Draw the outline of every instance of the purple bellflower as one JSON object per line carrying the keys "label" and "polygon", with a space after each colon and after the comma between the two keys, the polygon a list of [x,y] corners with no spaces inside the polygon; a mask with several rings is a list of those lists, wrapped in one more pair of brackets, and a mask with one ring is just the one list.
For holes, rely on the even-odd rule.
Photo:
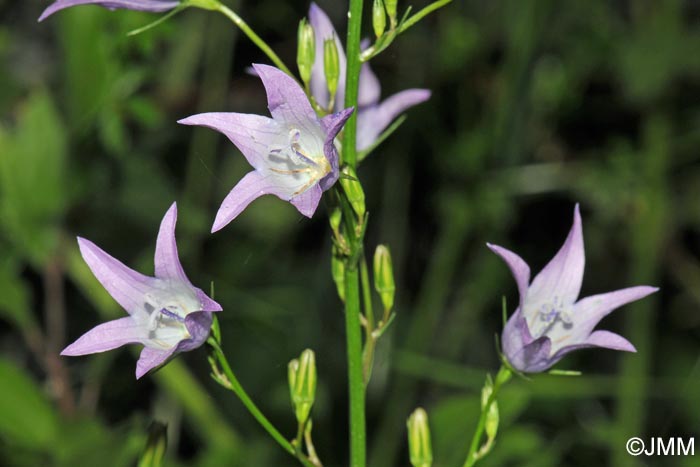
{"label": "purple bellflower", "polygon": [[603,330],[593,331],[599,321],[617,308],[656,292],[658,288],[646,286],[631,287],[608,293],[591,296],[578,300],[583,276],[585,259],[581,219],[578,205],[576,205],[573,224],[564,244],[554,257],[530,283],[530,268],[518,255],[502,247],[488,244],[489,248],[503,259],[510,269],[516,281],[520,296],[519,307],[506,323],[502,335],[502,349],[507,360],[514,369],[526,373],[537,373],[548,369],[571,351],[585,348],[600,347],[623,351],[636,352],[634,346],[622,336]]}
{"label": "purple bellflower", "polygon": [[[380,103],[381,86],[377,77],[370,68],[368,63],[364,63],[361,69],[359,80],[357,126],[357,150],[362,151],[369,148],[394,119],[407,109],[429,99],[432,94],[428,89],[407,89],[391,96]],[[327,14],[313,2],[309,11],[309,21],[314,30],[316,45],[315,61],[313,65],[310,83],[311,93],[319,105],[324,108],[328,107],[330,101],[324,71],[324,40],[334,38],[338,52],[339,64],[339,78],[335,101],[336,110],[343,105],[345,93],[346,57],[338,36]]]}
{"label": "purple bellflower", "polygon": [[338,153],[333,141],[354,109],[348,108],[319,120],[302,88],[290,76],[271,66],[254,64],[253,68],[262,81],[267,93],[268,105],[272,118],[256,115],[236,113],[207,113],[195,115],[179,121],[180,124],[205,126],[221,132],[240,150],[254,169],[243,177],[225,198],[217,214],[211,232],[219,231],[241,213],[254,199],[266,194],[272,194],[294,205],[303,216],[311,217],[317,208],[323,191],[328,190],[339,178]]}
{"label": "purple bellflower", "polygon": [[38,21],[42,21],[58,11],[75,6],[92,4],[104,7],[110,9],[126,9],[151,12],[164,12],[173,9],[178,6],[180,2],[175,0],[57,0],[44,10]]}
{"label": "purple bellflower", "polygon": [[185,274],[179,260],[175,236],[175,228],[177,217],[177,208],[175,202],[165,215],[161,223],[156,245],[155,260],[155,277],[145,276],[129,268],[86,239],[78,238],[81,254],[95,276],[116,301],[126,310],[129,316],[101,324],[90,330],[60,353],[65,356],[77,356],[107,351],[129,344],[140,344],[145,345],[136,366],[137,379],[153,369],[161,366],[178,353],[195,349],[203,344],[209,335],[212,322],[212,312],[222,311],[221,305],[209,298],[201,289],[194,287]]}

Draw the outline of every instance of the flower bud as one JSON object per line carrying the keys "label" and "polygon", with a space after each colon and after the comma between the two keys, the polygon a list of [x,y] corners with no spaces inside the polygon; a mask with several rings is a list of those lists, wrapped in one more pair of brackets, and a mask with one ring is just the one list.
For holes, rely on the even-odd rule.
{"label": "flower bud", "polygon": [[299,358],[291,361],[288,366],[288,375],[291,397],[297,420],[300,424],[306,422],[308,418],[315,399],[316,384],[317,380],[315,360],[315,355],[312,350],[307,349],[302,352]]}
{"label": "flower bud", "polygon": [[418,408],[412,413],[407,422],[408,432],[409,455],[411,463],[413,467],[430,467],[433,461],[429,426],[427,414],[424,409]]}
{"label": "flower bud", "polygon": [[338,295],[343,303],[345,300],[345,264],[342,258],[340,258],[337,254],[333,254],[331,260],[331,270],[333,279],[336,285]]}
{"label": "flower bud", "polygon": [[397,0],[384,0],[385,9],[389,17],[392,29],[396,28],[397,10]]}
{"label": "flower bud", "polygon": [[384,4],[382,0],[374,0],[373,4],[372,17],[373,28],[376,36],[378,38],[382,36],[385,30],[386,26],[386,14]]}
{"label": "flower bud", "polygon": [[315,43],[314,30],[310,23],[305,18],[300,21],[298,29],[298,39],[297,62],[298,69],[303,82],[306,86],[309,82],[311,77],[311,73],[315,58]]}
{"label": "flower bud", "polygon": [[328,89],[330,96],[335,96],[337,89],[340,72],[339,57],[335,39],[335,37],[324,40],[324,72]]}
{"label": "flower bud", "polygon": [[343,173],[339,180],[348,200],[357,216],[361,219],[364,217],[366,208],[365,207],[365,195],[362,187],[358,179],[355,170],[348,166],[343,167]]}
{"label": "flower bud", "polygon": [[388,247],[384,245],[380,245],[375,249],[374,262],[374,281],[375,289],[380,296],[385,312],[389,312],[394,307],[395,286],[393,274],[393,269],[391,255]]}
{"label": "flower bud", "polygon": [[486,406],[493,391],[493,384],[491,379],[489,376],[482,390],[481,400],[482,410],[488,410],[485,423],[485,431],[488,439],[487,443],[492,443],[496,436],[499,423],[499,413],[497,401],[493,400],[491,404],[487,409]]}
{"label": "flower bud", "polygon": [[165,455],[167,446],[167,425],[156,421],[153,421],[149,427],[149,433],[145,448],[139,460],[138,467],[158,467],[163,465],[163,459]]}

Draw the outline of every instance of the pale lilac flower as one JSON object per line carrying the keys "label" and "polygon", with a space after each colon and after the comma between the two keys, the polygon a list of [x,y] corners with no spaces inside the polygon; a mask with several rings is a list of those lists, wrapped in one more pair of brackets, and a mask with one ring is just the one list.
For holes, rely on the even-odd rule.
{"label": "pale lilac flower", "polygon": [[[381,87],[378,79],[367,63],[363,63],[359,80],[357,119],[357,140],[356,147],[359,152],[369,148],[394,119],[407,109],[429,99],[432,92],[426,89],[410,89],[399,92],[380,102]],[[309,14],[309,21],[314,30],[316,45],[315,61],[312,70],[310,85],[311,93],[320,107],[327,108],[330,100],[324,73],[324,58],[323,49],[325,40],[334,38],[338,52],[340,72],[335,100],[335,110],[339,109],[344,103],[345,92],[346,58],[342,45],[334,28],[328,16],[317,4],[311,3]]]}
{"label": "pale lilac flower", "polygon": [[179,260],[175,236],[175,228],[177,217],[177,208],[175,202],[163,217],[158,235],[155,254],[155,277],[145,276],[129,268],[86,239],[78,238],[81,254],[95,276],[116,301],[126,310],[129,316],[101,324],[86,333],[62,351],[60,355],[77,356],[107,351],[129,344],[140,344],[145,345],[136,366],[136,379],[140,378],[149,371],[162,365],[179,352],[192,350],[202,345],[208,337],[212,321],[212,312],[221,311],[221,306],[210,298],[200,289],[192,285],[184,272]]}
{"label": "pale lilac flower", "polygon": [[600,347],[623,351],[636,352],[634,346],[620,335],[604,330],[593,331],[599,321],[617,308],[656,292],[659,288],[646,286],[631,287],[608,293],[590,296],[577,301],[581,286],[585,264],[583,237],[579,208],[576,204],[573,226],[564,244],[554,257],[530,283],[530,270],[527,264],[516,254],[499,246],[488,244],[489,248],[501,257],[509,267],[516,281],[520,296],[519,306],[506,324],[502,334],[502,345],[504,354],[510,364],[518,371],[529,373],[541,372],[551,367],[569,352],[583,348]]}
{"label": "pale lilac flower", "polygon": [[220,230],[242,212],[254,199],[266,194],[272,194],[294,205],[303,216],[311,217],[317,208],[323,191],[327,190],[337,181],[339,174],[338,153],[334,143],[334,139],[354,109],[348,108],[319,120],[302,88],[290,76],[271,66],[254,64],[253,68],[262,81],[267,93],[268,106],[273,118],[256,115],[236,113],[207,113],[195,115],[179,121],[180,124],[205,126],[221,132],[240,150],[254,169],[243,177],[225,198],[218,212],[212,228],[212,232]]}
{"label": "pale lilac flower", "polygon": [[57,0],[44,10],[38,21],[42,21],[56,12],[70,7],[84,5],[96,5],[110,9],[126,9],[151,12],[164,12],[173,9],[178,6],[180,2],[175,0]]}

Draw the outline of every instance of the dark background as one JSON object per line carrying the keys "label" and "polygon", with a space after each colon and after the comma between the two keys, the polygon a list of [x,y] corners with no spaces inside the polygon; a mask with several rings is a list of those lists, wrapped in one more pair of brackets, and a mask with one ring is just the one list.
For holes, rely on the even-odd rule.
{"label": "dark background", "polygon": [[[558,249],[570,228],[575,203],[580,203],[588,258],[582,296],[643,284],[661,286],[661,292],[611,314],[600,326],[625,335],[639,350],[633,356],[600,349],[569,355],[557,368],[583,370],[583,377],[538,376],[508,384],[501,399],[501,433],[484,466],[569,466],[700,465],[699,457],[631,458],[623,447],[628,437],[688,437],[698,435],[700,412],[698,353],[700,340],[700,6],[697,1],[514,0],[490,2],[457,0],[408,31],[372,63],[383,85],[383,97],[412,86],[433,89],[432,100],[411,110],[403,126],[363,163],[359,171],[371,215],[367,243],[370,253],[379,242],[391,245],[397,282],[397,320],[380,343],[368,396],[369,466],[407,465],[405,419],[418,404],[430,413],[436,467],[462,465],[478,415],[478,396],[486,372],[499,367],[493,337],[501,328],[501,296],[506,295],[512,311],[518,293],[506,266],[484,246],[488,240],[519,252],[536,273]],[[173,200],[179,203],[178,242],[184,266],[193,282],[205,289],[214,281],[226,351],[239,379],[277,426],[291,438],[296,428],[286,383],[286,363],[308,347],[316,350],[320,382],[314,413],[315,445],[326,467],[347,464],[347,408],[344,321],[330,273],[330,235],[323,206],[310,221],[273,196],[257,200],[233,223],[215,235],[207,234],[220,200],[249,168],[237,149],[216,132],[177,125],[176,120],[203,111],[267,112],[262,84],[244,70],[267,58],[222,16],[190,9],[163,25],[133,38],[125,35],[156,16],[89,6],[63,11],[39,25],[35,21],[48,2],[0,0],[0,403],[0,459],[6,465],[133,465],[143,446],[151,419],[169,423],[168,465],[296,466],[233,397],[210,379],[204,348],[181,356],[157,374],[134,380],[135,348],[79,358],[57,358],[57,352],[96,324],[124,313],[91,275],[78,253],[75,235],[86,237],[137,270],[150,274],[158,223]],[[307,13],[307,2],[265,1],[230,3],[291,67],[295,59],[297,22]],[[345,2],[320,1],[344,37]]]}

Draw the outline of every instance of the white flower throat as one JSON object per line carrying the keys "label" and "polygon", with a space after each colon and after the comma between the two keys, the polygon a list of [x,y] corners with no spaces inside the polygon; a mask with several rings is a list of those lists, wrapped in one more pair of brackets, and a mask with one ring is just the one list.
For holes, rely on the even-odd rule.
{"label": "white flower throat", "polygon": [[572,306],[564,304],[559,297],[555,296],[551,301],[544,301],[527,307],[528,327],[533,338],[536,339],[545,335],[551,338],[554,345],[568,338],[570,334],[569,333],[573,326],[573,319]]}
{"label": "white flower throat", "polygon": [[191,289],[184,284],[180,284],[159,280],[160,287],[154,288],[144,295],[143,313],[139,313],[139,319],[148,334],[147,346],[156,348],[169,349],[177,345],[180,341],[191,337],[185,325],[185,318],[188,314],[201,310],[201,304]]}
{"label": "white flower throat", "polygon": [[292,196],[301,194],[332,171],[329,163],[323,152],[323,143],[315,135],[302,133],[299,129],[292,127],[287,134],[284,142],[278,146],[276,145],[271,146],[268,157],[270,163],[268,170],[274,174],[288,176],[293,180],[289,185],[294,185],[295,190]]}

